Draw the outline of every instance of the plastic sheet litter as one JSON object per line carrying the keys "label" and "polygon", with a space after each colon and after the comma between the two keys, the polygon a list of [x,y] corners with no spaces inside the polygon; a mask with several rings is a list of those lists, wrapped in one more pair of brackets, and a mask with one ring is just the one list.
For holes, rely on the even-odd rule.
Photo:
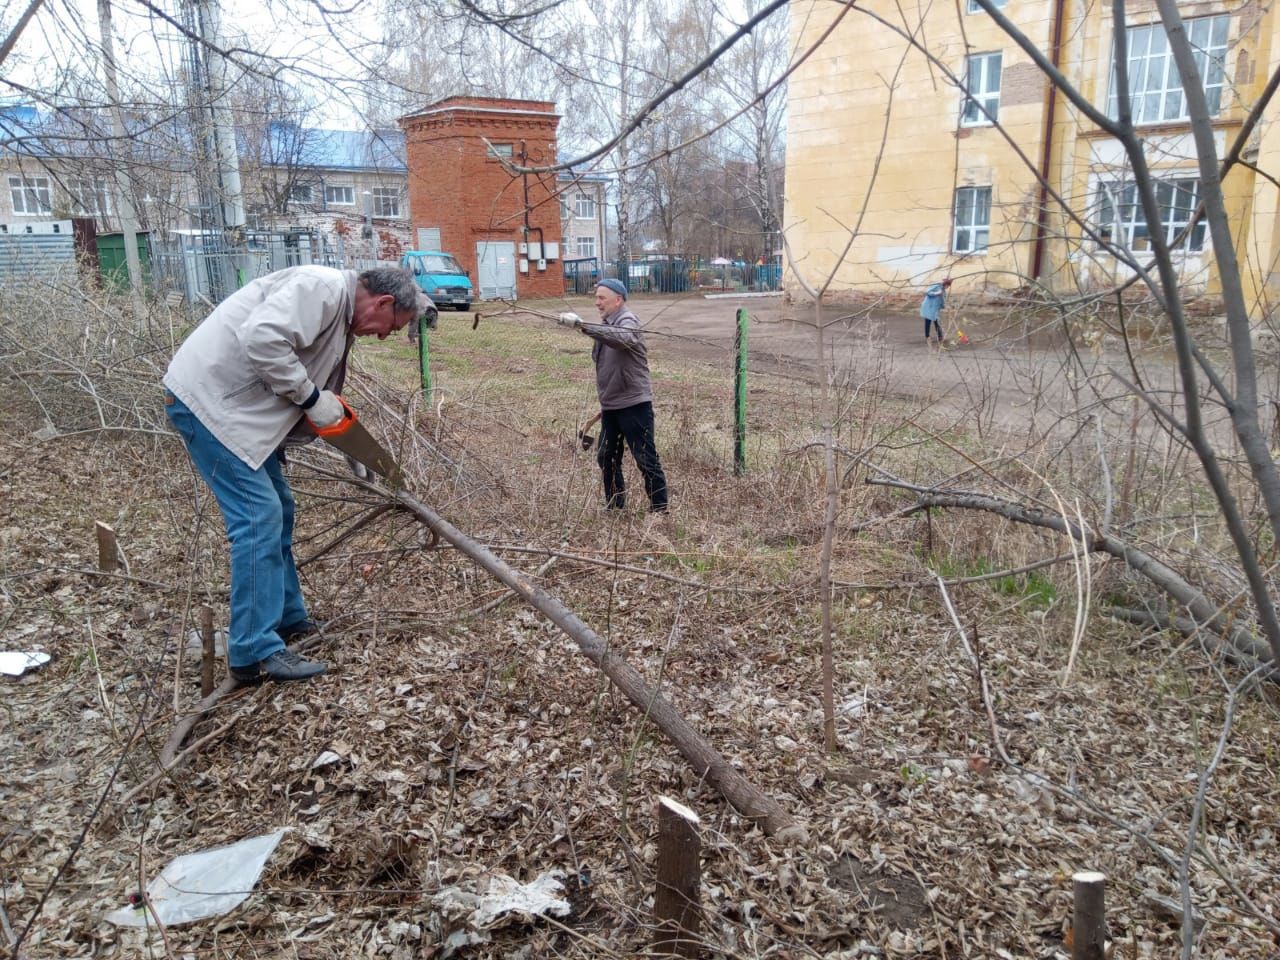
{"label": "plastic sheet litter", "polygon": [[544,916],[564,917],[571,912],[573,906],[564,898],[563,871],[555,870],[542,874],[530,883],[522,884],[505,874],[497,873],[489,878],[487,891],[483,894],[476,894],[457,885],[441,889],[432,899],[433,905],[449,918],[465,917],[466,926],[476,930],[494,929],[509,923]]}
{"label": "plastic sheet litter", "polygon": [[[186,651],[198,654],[203,651],[203,639],[200,629],[192,629],[187,632],[186,639]],[[214,655],[220,657],[225,657],[226,653],[228,634],[225,629],[214,629]]]}
{"label": "plastic sheet litter", "polygon": [[[246,839],[233,844],[175,858],[147,885],[147,898],[160,921],[166,926],[188,923],[229,912],[249,897],[267,861],[286,831],[282,829],[272,833]],[[153,925],[154,918],[144,902],[107,913],[105,919],[120,926],[139,927]]]}
{"label": "plastic sheet litter", "polygon": [[0,673],[16,677],[23,675],[28,669],[36,669],[49,662],[51,658],[50,654],[40,651],[0,651]]}

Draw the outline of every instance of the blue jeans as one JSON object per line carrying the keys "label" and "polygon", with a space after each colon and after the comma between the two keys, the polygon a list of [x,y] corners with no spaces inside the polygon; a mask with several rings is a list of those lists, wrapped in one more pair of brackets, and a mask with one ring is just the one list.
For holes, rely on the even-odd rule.
{"label": "blue jeans", "polygon": [[192,461],[216,498],[223,517],[231,552],[230,627],[228,637],[228,663],[233,668],[248,667],[284,648],[278,629],[308,619],[292,552],[292,542],[295,508],[294,499],[277,457],[272,455],[258,470],[253,470],[216,439],[180,399],[165,391],[166,413],[184,442]]}

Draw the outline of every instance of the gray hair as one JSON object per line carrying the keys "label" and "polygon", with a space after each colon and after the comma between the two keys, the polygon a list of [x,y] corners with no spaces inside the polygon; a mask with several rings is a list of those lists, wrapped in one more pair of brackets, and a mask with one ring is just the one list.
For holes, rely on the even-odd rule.
{"label": "gray hair", "polygon": [[359,280],[368,292],[376,296],[389,294],[394,297],[396,310],[421,312],[420,290],[411,272],[398,267],[368,269],[359,275]]}

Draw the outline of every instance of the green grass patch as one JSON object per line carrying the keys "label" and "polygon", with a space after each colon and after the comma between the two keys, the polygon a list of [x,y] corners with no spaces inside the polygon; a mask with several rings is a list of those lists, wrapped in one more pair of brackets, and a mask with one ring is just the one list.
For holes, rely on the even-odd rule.
{"label": "green grass patch", "polygon": [[[1057,588],[1048,578],[1036,571],[1023,574],[1010,574],[987,581],[997,593],[1007,596],[1026,599],[1031,607],[1048,607],[1057,600]],[[924,560],[945,579],[961,579],[994,573],[997,569],[988,557],[962,558],[948,556],[934,557],[925,556]]]}

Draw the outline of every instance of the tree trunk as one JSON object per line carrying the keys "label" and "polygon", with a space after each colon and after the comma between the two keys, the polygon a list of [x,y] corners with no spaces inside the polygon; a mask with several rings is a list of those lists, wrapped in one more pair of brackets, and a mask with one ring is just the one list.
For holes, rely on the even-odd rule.
{"label": "tree trunk", "polygon": [[1270,646],[1250,632],[1235,625],[1204,592],[1190,583],[1170,567],[1149,554],[1110,535],[1097,535],[1065,520],[1063,516],[984,494],[961,492],[933,491],[897,480],[869,479],[867,483],[912,491],[921,505],[981,510],[994,513],[1014,521],[1055,530],[1071,537],[1091,551],[1104,553],[1116,557],[1163,589],[1176,601],[1187,609],[1199,624],[1226,638],[1242,653],[1262,663],[1280,663],[1272,654]]}

